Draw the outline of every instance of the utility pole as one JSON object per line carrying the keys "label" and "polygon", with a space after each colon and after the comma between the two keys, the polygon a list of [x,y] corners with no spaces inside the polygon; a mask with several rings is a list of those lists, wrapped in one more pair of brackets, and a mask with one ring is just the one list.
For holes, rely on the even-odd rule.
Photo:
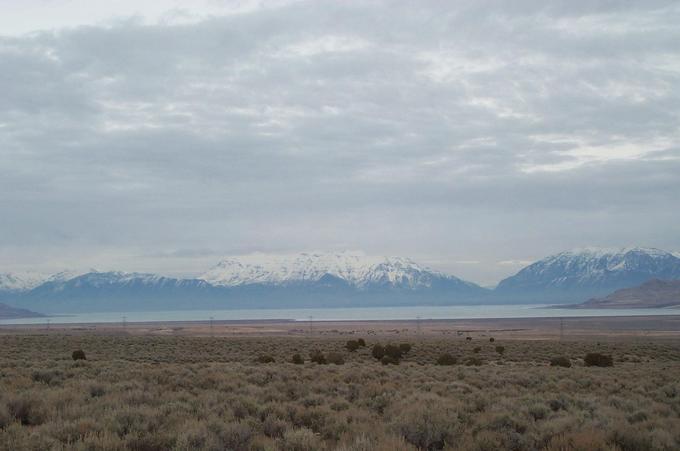
{"label": "utility pole", "polygon": [[210,320],[210,335],[213,336],[213,321],[214,319],[211,315]]}
{"label": "utility pole", "polygon": [[420,338],[421,334],[421,317],[419,316],[417,316],[417,334]]}
{"label": "utility pole", "polygon": [[46,320],[47,331],[51,330],[50,329],[50,324],[51,320],[49,319]]}
{"label": "utility pole", "polygon": [[313,331],[313,316],[309,316],[309,330],[310,336],[312,335]]}
{"label": "utility pole", "polygon": [[123,316],[122,319],[122,325],[125,330],[127,325],[126,316]]}
{"label": "utility pole", "polygon": [[564,337],[564,318],[560,318],[560,342],[562,342]]}

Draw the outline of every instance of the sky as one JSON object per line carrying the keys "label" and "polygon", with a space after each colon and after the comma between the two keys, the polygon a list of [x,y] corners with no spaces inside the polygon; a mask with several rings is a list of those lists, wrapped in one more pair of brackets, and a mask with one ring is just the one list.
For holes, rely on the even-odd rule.
{"label": "sky", "polygon": [[484,285],[492,285],[532,261],[569,248],[647,246],[680,252],[680,4],[676,1],[259,1],[181,1],[0,0],[0,271],[88,268],[159,272],[171,275],[198,275],[227,255],[355,250],[377,255],[399,255]]}

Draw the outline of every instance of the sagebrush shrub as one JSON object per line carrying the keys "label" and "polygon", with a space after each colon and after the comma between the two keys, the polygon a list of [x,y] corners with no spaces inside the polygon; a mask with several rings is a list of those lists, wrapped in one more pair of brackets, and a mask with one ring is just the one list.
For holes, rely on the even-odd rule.
{"label": "sagebrush shrub", "polygon": [[383,365],[387,365],[391,364],[398,365],[400,362],[400,360],[389,355],[384,355],[380,360]]}
{"label": "sagebrush shrub", "polygon": [[328,362],[325,355],[322,352],[318,350],[313,350],[315,351],[310,352],[310,360],[315,363],[320,364],[327,364]]}
{"label": "sagebrush shrub", "polygon": [[476,357],[469,357],[464,362],[466,366],[480,366],[484,363],[483,362],[480,358]]}
{"label": "sagebrush shrub", "polygon": [[397,430],[404,439],[419,449],[426,450],[442,450],[448,445],[455,445],[458,437],[462,434],[462,430],[456,412],[439,404],[436,399],[413,400],[421,402],[413,402],[403,410],[397,419],[395,426]]}
{"label": "sagebrush shrub", "polygon": [[291,361],[294,364],[304,364],[304,360],[300,354],[297,353],[293,355]]}
{"label": "sagebrush shrub", "polygon": [[23,394],[9,399],[6,404],[9,415],[25,426],[34,426],[42,424],[45,420],[47,416],[43,402],[39,399],[29,394]]}
{"label": "sagebrush shrub", "polygon": [[399,345],[389,344],[385,346],[385,355],[397,360],[401,359],[403,355],[403,353]]}
{"label": "sagebrush shrub", "polygon": [[262,354],[257,357],[257,362],[260,363],[266,364],[267,363],[274,363],[275,361],[274,357],[270,355],[266,354]]}
{"label": "sagebrush shrub", "polygon": [[86,356],[84,352],[85,351],[78,349],[80,350],[77,350],[73,351],[72,355],[72,359],[75,361],[80,360],[86,360]]}
{"label": "sagebrush shrub", "polygon": [[357,343],[358,343],[360,347],[366,347],[366,343],[364,339],[363,338],[359,338],[358,340],[357,338]]}
{"label": "sagebrush shrub", "polygon": [[608,367],[613,366],[613,360],[612,356],[598,353],[587,353],[584,359],[585,366]]}
{"label": "sagebrush shrub", "polygon": [[555,366],[569,368],[572,366],[569,358],[562,356],[557,356],[559,357],[555,357],[551,358],[550,362],[550,366]]}
{"label": "sagebrush shrub", "polygon": [[498,354],[503,355],[505,351],[505,347],[500,345],[495,347],[495,350]]}
{"label": "sagebrush shrub", "polygon": [[445,366],[454,365],[457,363],[457,358],[448,353],[444,353],[437,358],[436,363],[437,365],[441,365]]}
{"label": "sagebrush shrub", "polygon": [[360,346],[357,340],[350,340],[348,341],[347,341],[345,346],[348,351],[353,352],[357,350]]}
{"label": "sagebrush shrub", "polygon": [[342,354],[335,352],[331,352],[327,355],[326,359],[329,363],[337,365],[341,365],[345,363],[344,359],[342,355]]}
{"label": "sagebrush shrub", "polygon": [[385,354],[385,349],[382,345],[378,344],[375,344],[372,349],[372,355],[375,359],[380,360]]}
{"label": "sagebrush shrub", "polygon": [[280,443],[280,449],[283,451],[316,451],[323,448],[321,443],[312,430],[302,427],[304,428],[290,429],[285,432]]}

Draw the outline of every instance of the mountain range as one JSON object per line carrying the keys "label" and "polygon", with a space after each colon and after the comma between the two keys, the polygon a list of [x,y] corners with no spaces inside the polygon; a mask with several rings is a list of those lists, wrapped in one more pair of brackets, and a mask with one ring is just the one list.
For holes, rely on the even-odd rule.
{"label": "mountain range", "polygon": [[150,274],[115,272],[64,272],[50,276],[7,274],[0,274],[0,301],[15,307],[30,309],[43,313],[60,313],[82,311],[138,311],[243,308],[303,308],[364,306],[429,305],[524,303],[576,303],[608,294],[617,289],[632,287],[654,278],[667,280],[680,279],[680,258],[668,252],[650,248],[602,249],[587,248],[564,252],[539,260],[500,282],[495,289],[490,290],[448,274],[433,270],[404,257],[377,257],[356,253],[306,253],[291,255],[255,255],[224,259],[199,277],[182,279]]}

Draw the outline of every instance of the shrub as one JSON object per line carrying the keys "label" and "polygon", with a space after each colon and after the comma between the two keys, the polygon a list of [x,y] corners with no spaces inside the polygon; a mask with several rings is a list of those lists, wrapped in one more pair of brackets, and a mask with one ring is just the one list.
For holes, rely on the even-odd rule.
{"label": "shrub", "polygon": [[613,366],[613,360],[612,356],[608,355],[604,355],[599,353],[589,353],[585,355],[584,361],[586,366],[609,367]]}
{"label": "shrub", "polygon": [[358,343],[360,347],[366,347],[366,343],[364,339],[363,338],[359,338],[357,341],[357,343]]}
{"label": "shrub", "polygon": [[11,417],[10,413],[5,405],[1,402],[2,400],[0,399],[0,430],[11,424],[13,420],[12,415]]}
{"label": "shrub", "polygon": [[385,346],[385,355],[397,360],[401,359],[403,354],[401,349],[399,345],[389,344]]}
{"label": "shrub", "polygon": [[481,347],[478,346],[474,348],[473,351],[475,353],[479,353],[481,351]]}
{"label": "shrub", "polygon": [[299,365],[300,364],[304,364],[304,360],[300,354],[297,353],[292,356],[292,363],[295,364]]}
{"label": "shrub", "polygon": [[353,352],[357,350],[360,346],[357,340],[348,340],[345,346],[348,351]]}
{"label": "shrub", "polygon": [[266,364],[269,363],[274,363],[275,361],[274,357],[270,356],[272,355],[265,354],[263,354],[257,357],[257,362],[260,363]]}
{"label": "shrub", "polygon": [[314,451],[322,449],[321,443],[312,430],[305,428],[300,428],[298,429],[292,429],[285,432],[281,441],[281,450],[286,451]]}
{"label": "shrub", "polygon": [[34,370],[31,376],[33,381],[50,385],[55,385],[60,383],[63,379],[63,375],[61,371],[57,370],[50,369],[50,370]]}
{"label": "shrub", "polygon": [[484,363],[483,362],[480,358],[476,357],[469,357],[464,362],[466,366],[480,366]]}
{"label": "shrub", "polygon": [[94,383],[89,386],[89,393],[92,398],[95,398],[103,396],[106,392],[106,388],[103,384],[95,383]]}
{"label": "shrub", "polygon": [[72,354],[72,358],[74,361],[81,360],[86,360],[86,356],[83,350],[74,350]]}
{"label": "shrub", "polygon": [[494,337],[490,337],[489,340],[489,342],[493,343],[495,341]]}
{"label": "shrub", "polygon": [[326,359],[329,363],[337,365],[341,365],[345,363],[344,359],[342,355],[342,354],[336,352],[332,352],[327,355]]}
{"label": "shrub", "polygon": [[555,357],[551,358],[550,362],[550,366],[556,366],[560,367],[569,368],[571,367],[571,362],[569,358],[562,356],[557,356],[559,357]]}
{"label": "shrub", "polygon": [[460,421],[456,412],[438,405],[439,398],[415,400],[410,405],[405,407],[396,420],[395,428],[404,439],[419,449],[426,450],[441,450],[448,446],[454,445],[461,434]]}
{"label": "shrub", "polygon": [[402,354],[406,354],[410,352],[412,348],[411,344],[407,343],[401,343],[399,346],[399,348]]}
{"label": "shrub", "polygon": [[384,355],[380,360],[383,365],[394,364],[394,365],[398,365],[400,361],[399,360],[399,359],[392,357],[388,355]]}
{"label": "shrub", "polygon": [[437,358],[436,363],[438,365],[445,365],[443,366],[455,365],[457,362],[457,358],[448,353],[444,353]]}
{"label": "shrub", "polygon": [[39,425],[43,423],[47,417],[47,413],[43,403],[41,400],[31,395],[24,395],[12,398],[7,401],[7,410],[10,416],[16,419],[24,426],[30,426]]}
{"label": "shrub", "polygon": [[385,349],[382,345],[378,344],[377,344],[373,346],[372,351],[372,355],[375,359],[380,360],[385,354]]}
{"label": "shrub", "polygon": [[320,364],[327,364],[328,362],[326,358],[322,352],[318,350],[315,350],[310,353],[310,360],[315,363]]}
{"label": "shrub", "polygon": [[264,434],[269,437],[275,438],[282,437],[287,428],[287,424],[285,421],[278,418],[272,415],[268,415],[263,422],[262,426]]}
{"label": "shrub", "polygon": [[466,337],[466,341],[471,341],[472,339],[472,337],[468,337],[470,336]]}
{"label": "shrub", "polygon": [[252,439],[253,433],[249,425],[246,422],[242,421],[234,423],[234,422],[224,424],[219,434],[220,439],[225,449],[241,451],[249,450],[249,445]]}
{"label": "shrub", "polygon": [[503,355],[505,351],[505,348],[506,347],[498,345],[500,346],[496,346],[495,349],[498,354]]}

